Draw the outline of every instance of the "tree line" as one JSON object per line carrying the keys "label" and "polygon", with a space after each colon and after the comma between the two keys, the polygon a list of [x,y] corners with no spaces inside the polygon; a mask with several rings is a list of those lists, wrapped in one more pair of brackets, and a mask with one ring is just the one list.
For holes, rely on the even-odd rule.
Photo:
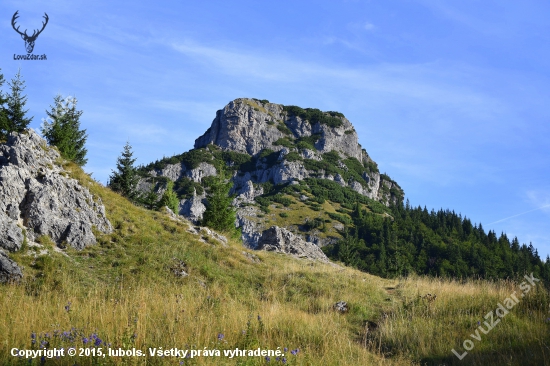
{"label": "tree line", "polygon": [[535,277],[550,281],[550,257],[541,259],[536,248],[531,244],[520,244],[518,237],[510,238],[504,233],[498,235],[492,230],[486,232],[482,225],[473,223],[468,218],[449,210],[428,211],[425,207],[411,207],[407,199],[406,204],[400,203],[391,207],[391,216],[383,216],[368,212],[357,205],[352,213],[353,224],[346,228],[343,240],[336,244],[323,248],[330,257],[367,272],[385,277],[405,276],[412,273],[457,278],[476,277],[490,279],[518,278],[533,271]]}

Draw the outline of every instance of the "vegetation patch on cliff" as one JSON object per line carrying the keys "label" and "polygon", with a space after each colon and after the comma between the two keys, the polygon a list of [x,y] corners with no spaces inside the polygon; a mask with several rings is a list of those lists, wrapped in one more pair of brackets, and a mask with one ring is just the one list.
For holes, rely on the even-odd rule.
{"label": "vegetation patch on cliff", "polygon": [[318,123],[334,128],[342,126],[342,122],[341,118],[345,118],[343,114],[339,112],[335,112],[331,111],[327,112],[322,112],[321,110],[313,108],[306,108],[304,109],[297,106],[283,106],[283,111],[287,112],[288,116],[295,116],[299,117],[303,120],[307,120],[311,125]]}

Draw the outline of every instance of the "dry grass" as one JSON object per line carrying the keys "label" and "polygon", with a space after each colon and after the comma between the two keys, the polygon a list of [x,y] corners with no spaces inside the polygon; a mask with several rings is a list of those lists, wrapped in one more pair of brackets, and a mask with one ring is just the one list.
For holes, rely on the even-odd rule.
{"label": "dry grass", "polygon": [[[395,292],[401,300],[401,304],[380,324],[380,329],[371,340],[372,344],[383,344],[386,354],[398,353],[429,364],[508,365],[542,365],[550,361],[549,293],[540,284],[532,288],[521,298],[520,283],[509,281],[496,281],[470,280],[462,282],[458,281],[428,278],[409,277],[400,281],[395,285]],[[491,323],[485,315],[496,310],[499,304],[513,294],[520,300],[491,330],[484,322]],[[450,352],[454,348],[459,355],[466,351],[463,347],[465,339],[473,342],[474,347],[462,361]],[[495,321],[500,318],[494,313]],[[485,334],[482,330],[490,330]]]}

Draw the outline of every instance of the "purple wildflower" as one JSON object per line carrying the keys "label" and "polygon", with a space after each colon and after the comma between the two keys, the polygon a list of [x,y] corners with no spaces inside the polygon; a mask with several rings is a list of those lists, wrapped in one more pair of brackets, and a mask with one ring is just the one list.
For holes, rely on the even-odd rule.
{"label": "purple wildflower", "polygon": [[69,301],[65,307],[64,307],[66,312],[70,312],[71,302]]}
{"label": "purple wildflower", "polygon": [[88,342],[88,338],[84,337],[82,340],[82,341],[85,346]]}
{"label": "purple wildflower", "polygon": [[294,349],[296,350],[291,350],[291,354],[293,355],[297,355],[297,354],[299,351],[299,349]]}
{"label": "purple wildflower", "polygon": [[288,348],[286,347],[284,347],[284,352],[287,352],[288,350]]}
{"label": "purple wildflower", "polygon": [[97,347],[101,345],[102,343],[102,341],[98,336],[95,340],[94,346],[95,345]]}
{"label": "purple wildflower", "polygon": [[266,362],[270,362],[270,357],[268,356],[265,357]]}
{"label": "purple wildflower", "polygon": [[282,363],[285,364],[286,364],[287,360],[286,357],[283,357],[282,359]]}
{"label": "purple wildflower", "polygon": [[222,341],[224,338],[224,334],[220,333],[219,333],[217,337],[218,341]]}

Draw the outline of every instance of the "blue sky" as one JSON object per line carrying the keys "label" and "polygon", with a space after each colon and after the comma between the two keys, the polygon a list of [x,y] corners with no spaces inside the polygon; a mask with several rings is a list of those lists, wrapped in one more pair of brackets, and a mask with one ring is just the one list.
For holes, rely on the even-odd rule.
{"label": "blue sky", "polygon": [[[278,103],[341,111],[355,125],[361,144],[381,168],[403,187],[412,205],[453,209],[489,229],[519,237],[520,242],[533,243],[543,257],[550,253],[550,129],[550,4],[543,1],[367,1],[287,1],[269,2],[247,1],[160,1],[156,3],[128,1],[4,1],[0,3],[0,67],[5,79],[12,79],[20,66],[27,88],[29,114],[35,117],[30,126],[38,130],[55,94],[76,95],[79,109],[84,111],[80,122],[88,133],[88,164],[84,169],[105,184],[127,139],[141,164],[192,149],[194,140],[210,126],[216,111],[237,97],[254,97]],[[25,54],[24,43],[11,26],[11,17],[18,9],[20,30],[39,28],[44,11],[49,15],[49,24],[37,39],[34,54],[47,54],[48,61],[14,61],[13,54]]]}

